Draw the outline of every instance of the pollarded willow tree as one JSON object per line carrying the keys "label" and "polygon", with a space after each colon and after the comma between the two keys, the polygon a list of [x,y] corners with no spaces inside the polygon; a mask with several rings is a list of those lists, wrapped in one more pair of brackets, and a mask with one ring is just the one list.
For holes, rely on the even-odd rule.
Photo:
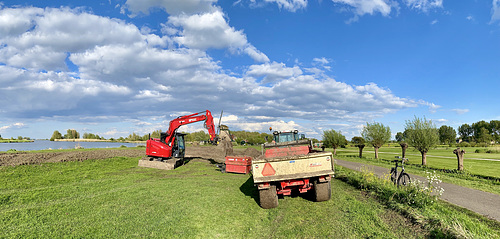
{"label": "pollarded willow tree", "polygon": [[347,141],[346,142],[345,136],[342,135],[341,131],[338,131],[338,132],[332,129],[330,130],[323,131],[323,145],[325,145],[327,147],[332,147],[334,151],[333,152],[335,156],[336,154],[336,149],[345,145],[346,145]]}
{"label": "pollarded willow tree", "polygon": [[427,165],[426,158],[427,152],[438,144],[439,138],[438,130],[431,120],[427,120],[425,117],[421,119],[415,116],[414,120],[406,121],[405,130],[406,137],[405,138],[409,145],[417,150],[421,153],[422,157],[422,165]]}
{"label": "pollarded willow tree", "polygon": [[356,136],[352,138],[351,141],[357,148],[358,146],[359,152],[359,157],[362,158],[362,153],[363,149],[365,146],[365,141],[362,137]]}
{"label": "pollarded willow tree", "polygon": [[362,136],[365,140],[366,142],[371,144],[374,147],[375,151],[375,158],[378,159],[378,151],[381,146],[385,143],[389,141],[391,137],[391,131],[389,126],[385,126],[381,123],[374,122],[376,123],[367,123],[367,125],[363,128],[362,132]]}

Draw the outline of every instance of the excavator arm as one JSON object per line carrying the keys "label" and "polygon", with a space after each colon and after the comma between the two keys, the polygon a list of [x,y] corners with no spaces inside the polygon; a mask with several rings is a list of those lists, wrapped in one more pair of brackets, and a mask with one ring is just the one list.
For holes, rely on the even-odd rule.
{"label": "excavator arm", "polygon": [[177,129],[183,125],[189,124],[201,121],[204,121],[205,127],[208,131],[210,136],[210,141],[214,144],[216,144],[216,132],[212,115],[210,111],[206,109],[206,111],[179,117],[169,122],[169,129],[164,133],[162,133],[161,139],[148,139],[146,146],[146,155],[155,158],[171,158],[173,155],[173,148],[175,144],[174,141],[176,137],[183,137],[176,133]]}
{"label": "excavator arm", "polygon": [[167,138],[164,140],[167,145],[172,142],[175,133],[180,126],[197,122],[201,121],[205,121],[205,127],[208,131],[210,136],[210,142],[214,142],[216,137],[215,128],[213,118],[211,113],[208,109],[204,112],[202,112],[191,114],[192,115],[181,116],[171,121],[170,122],[169,128],[167,131]]}

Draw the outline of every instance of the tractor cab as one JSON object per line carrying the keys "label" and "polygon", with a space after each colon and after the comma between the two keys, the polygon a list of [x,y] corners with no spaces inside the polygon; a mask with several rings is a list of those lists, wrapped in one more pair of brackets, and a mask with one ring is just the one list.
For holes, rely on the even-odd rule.
{"label": "tractor cab", "polygon": [[293,141],[297,141],[301,139],[305,139],[305,135],[303,134],[298,135],[298,130],[293,130],[295,131],[286,131],[282,132],[274,131],[273,134],[274,140],[276,143],[289,142]]}

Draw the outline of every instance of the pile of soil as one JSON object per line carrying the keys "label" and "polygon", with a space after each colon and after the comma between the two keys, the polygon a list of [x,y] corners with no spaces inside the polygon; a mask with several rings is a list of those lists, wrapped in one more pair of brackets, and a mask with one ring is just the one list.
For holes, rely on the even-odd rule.
{"label": "pile of soil", "polygon": [[248,148],[243,151],[243,156],[249,156],[253,158],[256,158],[262,155],[262,152],[254,148]]}
{"label": "pile of soil", "polygon": [[12,166],[36,164],[51,162],[81,161],[92,159],[105,159],[115,157],[139,157],[145,154],[145,148],[138,148],[136,149],[102,149],[79,151],[57,152],[30,153],[28,152],[10,153],[0,154],[0,166]]}
{"label": "pile of soil", "polygon": [[225,163],[225,156],[249,156],[253,158],[256,158],[261,155],[261,152],[254,148],[240,149],[232,149],[232,154],[226,154],[226,151],[220,147],[210,146],[199,146],[191,145],[186,148],[186,157],[196,157],[214,160],[215,162],[220,163]]}

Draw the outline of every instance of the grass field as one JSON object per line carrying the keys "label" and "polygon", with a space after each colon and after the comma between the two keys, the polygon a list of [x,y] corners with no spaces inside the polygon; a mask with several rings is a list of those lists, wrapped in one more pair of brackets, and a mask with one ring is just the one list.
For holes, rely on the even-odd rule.
{"label": "grass field", "polygon": [[[500,177],[500,154],[492,153],[474,153],[476,149],[485,149],[483,148],[467,147],[469,148],[463,148],[466,152],[464,159],[464,166],[467,171],[473,174],[496,177]],[[427,165],[430,167],[440,169],[457,169],[457,161],[456,156],[452,151],[457,148],[445,147],[437,147],[439,148],[429,150],[427,157]],[[381,147],[379,150],[379,157],[386,159],[394,159],[395,156],[401,156],[401,147],[397,146],[398,147]],[[410,164],[421,164],[421,153],[412,148],[407,149],[406,157],[410,159]],[[337,149],[337,154],[341,156],[346,156],[350,155],[354,156],[358,156],[358,149],[354,147],[349,147],[344,149],[343,148]],[[374,158],[374,152],[372,147],[366,147],[363,151],[363,156],[370,158]],[[481,159],[493,159],[498,161],[479,160]]]}
{"label": "grass field", "polygon": [[[465,173],[461,174],[453,173],[436,172],[443,176],[441,177],[444,182],[453,183],[458,185],[477,189],[493,193],[500,195],[500,181],[496,180],[491,180],[480,178],[483,177],[489,177],[500,178],[500,161],[476,160],[479,159],[500,159],[500,154],[474,153],[477,148],[469,147],[464,149],[467,151],[464,158]],[[409,165],[405,169],[410,173],[416,174],[421,176],[425,176],[425,171],[431,171],[434,169],[446,169],[451,170],[457,168],[457,161],[456,156],[452,153],[454,148],[443,147],[439,147],[428,152],[427,161],[428,168],[424,168],[420,167],[421,163],[421,153],[408,147],[407,156],[410,160]],[[379,160],[374,159],[374,153],[373,148],[366,147],[363,153],[363,158],[358,158],[358,149],[354,147],[350,147],[337,149],[337,158],[350,161],[361,162],[384,167],[389,169],[395,165],[387,160],[393,160],[395,156],[401,156],[401,148],[399,147],[383,147],[379,149]],[[479,178],[472,175],[482,175]]]}
{"label": "grass field", "polygon": [[[62,237],[119,238],[144,237],[171,238],[287,238],[294,237],[323,238],[327,237],[344,238],[399,238],[406,237],[411,238],[428,236],[430,231],[421,225],[412,223],[394,210],[388,208],[365,191],[361,191],[341,180],[334,180],[332,184],[332,200],[319,203],[312,202],[306,197],[297,196],[280,199],[278,208],[267,210],[261,209],[258,205],[257,192],[249,175],[221,174],[215,166],[204,160],[194,160],[176,170],[166,171],[137,167],[137,158],[113,158],[105,160],[89,160],[81,162],[48,163],[40,165],[26,165],[14,167],[0,167],[0,237],[13,238],[58,238]],[[462,223],[466,230],[474,231],[484,225],[477,226],[478,218],[472,217],[472,226]],[[343,173],[339,167],[338,173]]]}

